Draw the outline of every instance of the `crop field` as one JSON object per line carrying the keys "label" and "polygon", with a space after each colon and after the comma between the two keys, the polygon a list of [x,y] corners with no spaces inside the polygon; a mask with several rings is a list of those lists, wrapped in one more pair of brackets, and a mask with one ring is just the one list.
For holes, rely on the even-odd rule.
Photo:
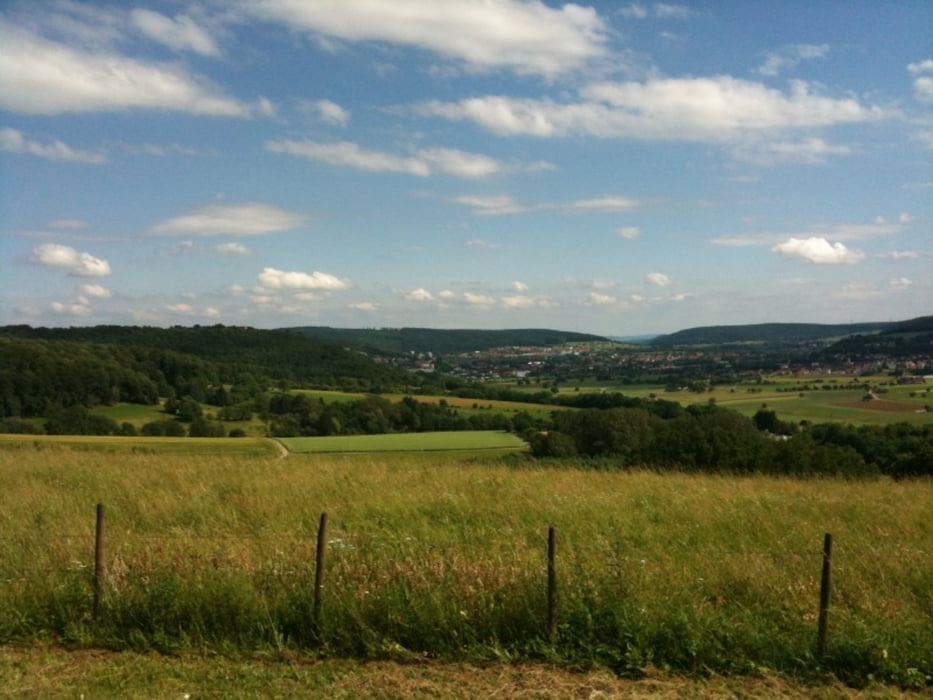
{"label": "crop field", "polygon": [[388,452],[455,451],[486,451],[490,450],[510,452],[523,451],[527,449],[527,444],[516,435],[502,431],[443,431],[439,432],[407,433],[368,435],[308,437],[292,438],[280,438],[279,440],[291,453]]}
{"label": "crop field", "polygon": [[[926,385],[890,385],[891,377],[842,378],[838,380],[805,376],[790,378],[776,378],[772,384],[738,384],[734,386],[717,386],[711,391],[699,393],[686,390],[668,391],[657,385],[615,385],[607,383],[596,385],[581,385],[578,391],[617,391],[633,397],[655,397],[687,405],[715,400],[717,404],[751,416],[764,405],[777,412],[779,418],[786,421],[837,422],[880,425],[896,422],[907,422],[913,424],[933,424],[933,413],[924,409],[933,403],[933,396]],[[863,401],[865,384],[878,385],[884,391],[871,401]],[[564,387],[560,393],[567,394],[576,390]]]}
{"label": "crop field", "polygon": [[[469,661],[539,661],[575,668],[606,667],[625,676],[649,667],[690,674],[782,674],[802,679],[834,676],[857,685],[873,679],[907,687],[925,687],[933,674],[933,521],[933,483],[710,476],[559,466],[433,454],[310,454],[286,459],[228,454],[107,454],[68,447],[36,449],[30,442],[0,448],[0,642],[179,653],[284,655],[311,652],[330,658]],[[835,537],[832,604],[825,656],[815,653],[823,535],[828,531]],[[100,611],[93,619],[95,507],[106,505]],[[329,514],[319,614],[315,615],[315,547],[320,515]],[[547,527],[556,531],[554,635],[547,624]]]}

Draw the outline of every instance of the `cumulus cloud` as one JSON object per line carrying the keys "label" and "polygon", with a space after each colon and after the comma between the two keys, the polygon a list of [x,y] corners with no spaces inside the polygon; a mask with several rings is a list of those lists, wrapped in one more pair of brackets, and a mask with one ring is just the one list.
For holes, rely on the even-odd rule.
{"label": "cumulus cloud", "polygon": [[776,76],[782,71],[794,68],[803,61],[816,59],[825,57],[829,51],[829,46],[825,44],[816,45],[810,44],[790,44],[777,51],[766,53],[764,63],[756,69],[757,73],[771,77]]}
{"label": "cumulus cloud", "polygon": [[268,291],[284,290],[289,291],[312,290],[335,291],[344,290],[350,288],[350,283],[331,274],[315,271],[309,273],[297,271],[284,271],[271,267],[266,267],[258,276],[258,283],[261,289]]}
{"label": "cumulus cloud", "polygon": [[113,295],[110,290],[98,284],[83,284],[80,288],[83,294],[91,297],[100,298],[109,298]]}
{"label": "cumulus cloud", "polygon": [[864,105],[852,97],[835,98],[821,95],[807,82],[793,81],[787,93],[758,83],[725,76],[699,78],[652,78],[643,82],[598,82],[584,86],[576,102],[557,102],[548,98],[539,99],[486,96],[469,98],[456,102],[427,101],[415,107],[419,114],[457,121],[471,121],[497,134],[554,137],[585,135],[608,138],[701,142],[723,142],[740,140],[752,135],[791,129],[812,128],[878,120],[888,116],[880,107]]}
{"label": "cumulus cloud", "polygon": [[529,287],[526,283],[517,280],[512,282],[512,287],[515,291],[520,292],[528,291]]}
{"label": "cumulus cloud", "polygon": [[256,108],[226,95],[202,77],[190,74],[182,65],[145,62],[124,56],[108,48],[79,48],[49,39],[0,19],[0,43],[5,47],[0,59],[0,108],[16,113],[50,115],[79,112],[149,109],[180,111],[198,115],[248,117],[255,112]]}
{"label": "cumulus cloud", "polygon": [[495,305],[496,301],[495,299],[487,295],[479,294],[471,292],[463,292],[463,298],[467,304],[478,306],[490,306]]}
{"label": "cumulus cloud", "polygon": [[192,235],[208,236],[213,235],[251,236],[262,235],[295,228],[306,220],[306,216],[300,213],[287,211],[268,204],[254,202],[242,204],[212,204],[195,209],[185,215],[165,220],[152,227],[149,231],[150,235],[163,236]]}
{"label": "cumulus cloud", "polygon": [[85,299],[80,299],[75,302],[59,302],[57,301],[51,302],[50,307],[52,311],[58,314],[76,316],[83,316],[88,315],[92,310]]}
{"label": "cumulus cloud", "polygon": [[429,51],[475,70],[506,68],[522,74],[535,74],[554,77],[576,70],[605,55],[607,25],[595,10],[575,4],[551,7],[540,1],[499,0],[477,3],[469,0],[373,2],[369,0],[318,0],[302,3],[285,0],[268,0],[261,3],[244,3],[244,10],[264,19],[281,22],[296,30],[306,31],[315,36],[350,42],[386,42]]}
{"label": "cumulus cloud", "polygon": [[378,309],[378,305],[372,302],[366,301],[357,302],[348,304],[347,307],[348,308],[364,311],[375,311]]}
{"label": "cumulus cloud", "polygon": [[668,286],[671,282],[670,278],[665,274],[654,271],[648,273],[646,276],[646,280],[651,284],[663,287]]}
{"label": "cumulus cloud", "polygon": [[433,300],[433,295],[429,291],[419,287],[403,294],[405,299],[411,301],[416,301],[421,302]]}
{"label": "cumulus cloud", "polygon": [[914,96],[918,101],[927,102],[933,102],[933,77],[923,74],[933,73],[933,59],[923,59],[925,60],[909,64],[907,68],[910,73],[918,76],[914,81]]}
{"label": "cumulus cloud", "polygon": [[643,20],[654,18],[659,19],[688,19],[693,13],[689,7],[677,4],[661,3],[652,3],[648,4],[640,3],[631,3],[617,11],[624,17],[628,19]]}
{"label": "cumulus cloud", "polygon": [[641,232],[639,228],[633,226],[629,226],[620,228],[617,233],[619,237],[627,239],[633,239],[638,237]]}
{"label": "cumulus cloud", "polygon": [[610,305],[614,304],[618,301],[616,297],[599,292],[590,292],[588,296],[589,302],[596,305]]}
{"label": "cumulus cloud", "polygon": [[814,237],[805,238],[792,238],[773,247],[772,251],[788,257],[800,259],[816,264],[856,264],[866,257],[862,251],[848,248],[841,242],[830,243],[826,238]]}
{"label": "cumulus cloud", "polygon": [[75,149],[58,140],[47,143],[42,143],[26,138],[22,132],[11,128],[2,128],[0,132],[0,150],[19,153],[23,153],[54,161],[67,161],[94,164],[101,164],[107,162],[107,157],[101,153]]}
{"label": "cumulus cloud", "polygon": [[889,222],[883,217],[878,217],[870,223],[818,225],[801,232],[782,232],[724,235],[711,239],[712,244],[736,247],[763,245],[774,245],[792,239],[809,239],[814,237],[839,241],[864,240],[900,233],[904,229],[905,222]]}
{"label": "cumulus cloud", "polygon": [[187,15],[177,15],[173,18],[167,17],[159,13],[146,9],[137,8],[131,11],[131,22],[148,37],[177,51],[189,51],[208,56],[217,56],[220,52],[218,47],[211,35]]}
{"label": "cumulus cloud", "polygon": [[111,274],[110,264],[105,260],[96,257],[86,252],[80,252],[68,246],[51,243],[35,246],[33,253],[37,262],[46,266],[64,268],[73,276],[88,277],[94,277],[107,276]]}

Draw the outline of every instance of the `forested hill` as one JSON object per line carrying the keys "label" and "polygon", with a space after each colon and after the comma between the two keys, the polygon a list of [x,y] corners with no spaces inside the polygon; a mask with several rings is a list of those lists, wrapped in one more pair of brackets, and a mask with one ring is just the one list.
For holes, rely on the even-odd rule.
{"label": "forested hill", "polygon": [[876,322],[878,323],[834,324],[777,323],[696,327],[657,337],[651,344],[664,347],[682,346],[719,345],[754,343],[771,346],[796,345],[807,342],[827,341],[849,335],[875,333],[882,332],[893,326],[892,323]]}
{"label": "forested hill", "polygon": [[369,352],[396,354],[413,352],[420,353],[430,352],[439,355],[453,354],[500,347],[517,346],[542,347],[567,343],[583,343],[605,341],[604,337],[590,334],[544,329],[518,329],[496,330],[406,328],[352,329],[325,327],[297,327],[284,330],[297,332],[310,337],[331,340],[354,346]]}
{"label": "forested hill", "polygon": [[927,316],[890,324],[881,333],[857,334],[843,338],[821,351],[816,360],[828,359],[833,360],[847,359],[853,361],[859,359],[872,359],[880,357],[891,358],[908,358],[914,356],[930,356],[933,352],[933,316]]}
{"label": "forested hill", "polygon": [[348,350],[337,344],[291,332],[238,327],[213,326],[175,327],[107,326],[59,328],[34,328],[27,326],[0,327],[0,338],[4,337],[60,343],[85,343],[159,350],[193,356],[202,361],[241,372],[248,371],[263,377],[298,381],[320,385],[354,387],[369,391],[376,387],[394,387],[404,380],[398,371],[375,363],[361,353]]}

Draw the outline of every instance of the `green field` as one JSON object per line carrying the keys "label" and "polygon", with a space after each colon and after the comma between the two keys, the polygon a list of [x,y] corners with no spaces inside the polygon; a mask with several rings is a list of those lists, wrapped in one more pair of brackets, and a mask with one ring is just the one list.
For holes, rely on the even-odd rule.
{"label": "green field", "polygon": [[[686,390],[670,391],[659,385],[629,385],[606,382],[581,384],[579,388],[561,388],[560,395],[569,395],[586,392],[617,391],[629,396],[644,398],[654,397],[687,405],[713,400],[719,405],[733,409],[745,415],[751,416],[764,405],[776,412],[781,420],[795,422],[806,420],[816,423],[827,422],[879,425],[900,422],[915,424],[933,424],[933,412],[925,411],[925,406],[933,405],[933,393],[928,391],[928,385],[895,385],[890,377],[883,376],[833,379],[821,376],[769,377],[770,384],[740,384],[714,387],[712,391],[697,393]],[[879,389],[877,400],[863,401],[865,383]]]}
{"label": "green field", "polygon": [[390,452],[453,451],[502,451],[509,452],[524,451],[527,447],[526,443],[513,434],[500,431],[448,431],[436,432],[366,435],[306,437],[294,438],[280,438],[279,440],[291,453]]}
{"label": "green field", "polygon": [[[922,688],[933,675],[932,481],[849,481],[673,474],[453,458],[443,453],[367,455],[310,454],[299,458],[91,452],[61,444],[56,449],[33,449],[34,442],[2,443],[0,452],[0,643],[230,655],[315,653],[332,658],[470,661],[543,661],[571,668],[606,667],[625,675],[651,668],[698,675],[779,673],[812,680],[830,674],[852,684],[875,680]],[[823,533],[835,535],[833,606],[826,657],[814,655]],[[106,504],[105,587],[99,618],[92,620],[95,503]],[[326,574],[319,627],[313,624],[314,553],[319,514],[329,513]],[[546,624],[546,554],[548,525],[557,528],[557,635],[551,639]]]}

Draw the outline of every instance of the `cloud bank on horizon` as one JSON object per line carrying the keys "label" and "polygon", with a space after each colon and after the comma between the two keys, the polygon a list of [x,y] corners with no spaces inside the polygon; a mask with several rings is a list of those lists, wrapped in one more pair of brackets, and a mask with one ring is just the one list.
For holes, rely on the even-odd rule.
{"label": "cloud bank on horizon", "polygon": [[933,56],[927,30],[933,23],[933,7],[924,2],[786,5],[753,3],[557,2],[538,0],[324,0],[146,1],[13,0],[0,8],[0,260],[0,324],[85,325],[97,323],[474,327],[549,327],[616,335],[669,331],[696,325],[785,321],[838,322],[897,319],[933,313],[933,173]]}

